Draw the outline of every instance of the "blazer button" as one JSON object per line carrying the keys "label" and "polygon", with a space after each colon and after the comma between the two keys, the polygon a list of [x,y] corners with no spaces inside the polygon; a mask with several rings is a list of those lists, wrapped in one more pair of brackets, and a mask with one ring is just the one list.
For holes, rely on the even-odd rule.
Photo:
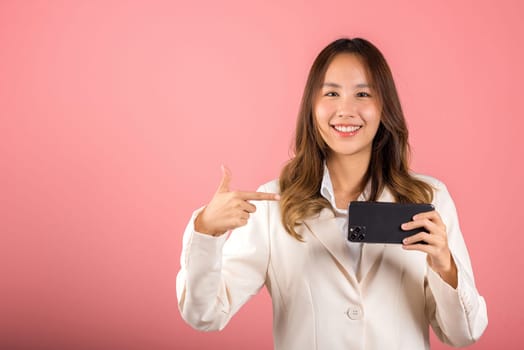
{"label": "blazer button", "polygon": [[361,307],[357,306],[359,305],[354,305],[352,306],[351,306],[347,309],[346,314],[351,320],[360,320],[362,317],[363,313]]}

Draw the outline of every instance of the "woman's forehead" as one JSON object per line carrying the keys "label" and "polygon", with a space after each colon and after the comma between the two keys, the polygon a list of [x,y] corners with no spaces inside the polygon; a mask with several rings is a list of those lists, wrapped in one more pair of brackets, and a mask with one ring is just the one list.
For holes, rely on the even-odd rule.
{"label": "woman's forehead", "polygon": [[335,56],[328,65],[322,80],[322,86],[335,87],[350,83],[358,87],[362,87],[371,85],[370,77],[367,66],[362,58],[356,54],[346,53],[342,53]]}

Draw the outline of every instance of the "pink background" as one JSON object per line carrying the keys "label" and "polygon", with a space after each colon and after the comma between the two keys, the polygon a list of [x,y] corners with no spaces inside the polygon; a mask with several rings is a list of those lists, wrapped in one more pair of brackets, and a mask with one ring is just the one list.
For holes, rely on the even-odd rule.
{"label": "pink background", "polygon": [[[183,322],[177,310],[175,286],[183,230],[192,210],[206,203],[219,183],[221,162],[231,167],[235,189],[250,190],[275,177],[286,160],[302,91],[311,62],[322,47],[340,36],[364,36],[382,49],[393,70],[410,128],[414,170],[438,177],[448,185],[457,205],[480,291],[487,300],[490,324],[483,338],[470,349],[517,349],[524,338],[522,331],[524,306],[522,275],[522,207],[523,189],[522,152],[524,56],[524,4],[520,1],[319,1],[313,4],[302,1],[29,1],[0,1],[0,349],[268,349],[272,348],[270,299],[265,291],[248,303],[222,333],[197,333]],[[434,338],[434,349],[449,349]]]}

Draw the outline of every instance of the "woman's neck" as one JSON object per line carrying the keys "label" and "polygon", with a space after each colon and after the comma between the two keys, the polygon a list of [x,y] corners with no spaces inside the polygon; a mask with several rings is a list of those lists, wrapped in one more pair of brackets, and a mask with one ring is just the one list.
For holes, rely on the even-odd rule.
{"label": "woman's neck", "polygon": [[329,172],[335,197],[336,204],[338,208],[346,208],[351,200],[356,200],[363,190],[366,184],[366,175],[369,164],[369,156],[358,159],[357,157],[348,157],[334,156],[328,158],[326,162]]}

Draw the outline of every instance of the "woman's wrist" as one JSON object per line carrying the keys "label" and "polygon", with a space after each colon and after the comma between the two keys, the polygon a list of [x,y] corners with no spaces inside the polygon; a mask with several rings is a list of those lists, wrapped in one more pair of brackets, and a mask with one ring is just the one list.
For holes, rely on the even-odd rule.
{"label": "woman's wrist", "polygon": [[448,284],[455,289],[457,288],[458,284],[458,273],[456,265],[453,258],[450,253],[450,261],[449,268],[445,269],[437,270],[435,270],[444,281]]}
{"label": "woman's wrist", "polygon": [[216,237],[221,235],[225,233],[226,232],[218,232],[215,230],[208,228],[205,224],[202,219],[202,216],[205,210],[205,207],[204,210],[197,215],[194,221],[194,228],[196,232]]}

